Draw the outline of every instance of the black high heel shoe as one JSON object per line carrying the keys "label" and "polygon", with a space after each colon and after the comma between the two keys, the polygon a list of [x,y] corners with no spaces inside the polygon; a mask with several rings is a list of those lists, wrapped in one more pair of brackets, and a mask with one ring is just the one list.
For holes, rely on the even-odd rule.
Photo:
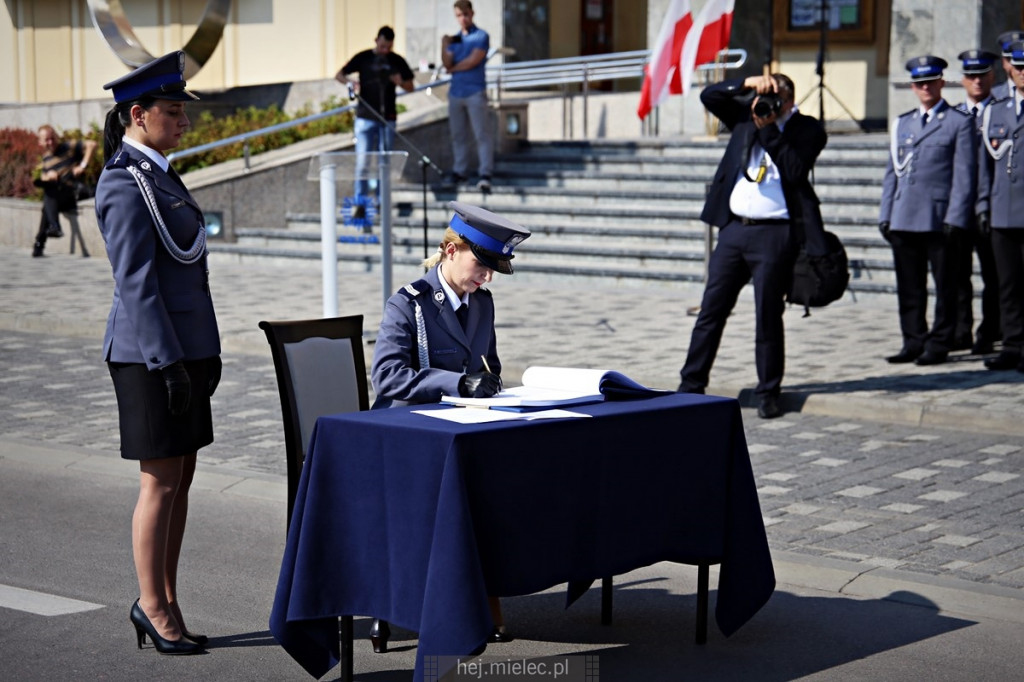
{"label": "black high heel shoe", "polygon": [[202,653],[202,649],[198,644],[183,637],[174,641],[161,637],[156,631],[150,620],[141,608],[138,599],[130,609],[130,619],[136,630],[138,648],[141,649],[147,633],[152,641],[156,650],[161,654],[174,655],[186,655]]}
{"label": "black high heel shoe", "polygon": [[388,640],[391,634],[388,622],[383,620],[374,619],[370,631],[370,639],[375,653],[387,653]]}
{"label": "black high heel shoe", "polygon": [[197,644],[205,647],[209,640],[208,636],[200,634],[196,634],[192,633],[186,629],[182,629],[182,635],[186,638],[190,639]]}

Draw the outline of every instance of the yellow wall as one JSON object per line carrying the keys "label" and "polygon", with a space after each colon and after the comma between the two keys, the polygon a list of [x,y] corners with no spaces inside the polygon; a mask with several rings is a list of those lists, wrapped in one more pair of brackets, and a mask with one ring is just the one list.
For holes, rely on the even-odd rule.
{"label": "yellow wall", "polygon": [[[241,86],[331,78],[356,51],[372,47],[379,26],[390,25],[396,30],[395,50],[404,52],[406,0],[234,0],[222,40],[202,71],[188,82],[196,89],[215,90]],[[105,98],[104,84],[128,71],[93,25],[86,0],[6,0],[0,7],[0,103],[36,103]],[[124,11],[143,47],[155,56],[182,48],[193,34],[206,6],[206,0],[121,0]]]}
{"label": "yellow wall", "polygon": [[824,96],[825,105],[824,112],[826,121],[843,120],[852,120],[846,109],[858,120],[868,118],[883,119],[887,117],[888,98],[886,93],[887,79],[874,75],[878,55],[873,47],[844,47],[836,45],[829,49],[824,82],[828,89],[819,93],[819,78],[816,72],[817,48],[799,48],[777,47],[779,70],[792,78],[796,89],[796,98],[803,113],[816,117],[819,111],[820,93]]}

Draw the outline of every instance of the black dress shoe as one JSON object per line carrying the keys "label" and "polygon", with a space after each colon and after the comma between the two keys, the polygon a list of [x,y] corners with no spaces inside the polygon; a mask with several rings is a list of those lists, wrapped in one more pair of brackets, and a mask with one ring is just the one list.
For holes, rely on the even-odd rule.
{"label": "black dress shoe", "polygon": [[757,409],[758,416],[763,419],[772,419],[782,416],[783,412],[779,400],[778,396],[769,395],[762,398]]}
{"label": "black dress shoe", "polygon": [[972,342],[969,336],[954,341],[953,346],[951,350],[955,351],[966,350],[970,349],[972,346]]}
{"label": "black dress shoe", "polygon": [[504,627],[495,626],[487,640],[488,643],[505,643],[513,641],[513,637],[507,633]]}
{"label": "black dress shoe", "polygon": [[886,358],[887,362],[894,364],[900,364],[911,363],[921,356],[922,352],[923,351],[904,348],[897,354]]}
{"label": "black dress shoe", "polygon": [[1021,356],[1017,354],[1002,352],[994,358],[990,358],[984,361],[985,366],[991,370],[1008,370],[1017,368],[1021,361]]}
{"label": "black dress shoe", "polygon": [[681,383],[677,389],[677,393],[704,394],[705,394],[705,388],[690,388],[686,383]]}
{"label": "black dress shoe", "polygon": [[921,366],[925,366],[942,364],[946,362],[949,353],[945,351],[937,351],[927,350],[915,360],[915,364]]}

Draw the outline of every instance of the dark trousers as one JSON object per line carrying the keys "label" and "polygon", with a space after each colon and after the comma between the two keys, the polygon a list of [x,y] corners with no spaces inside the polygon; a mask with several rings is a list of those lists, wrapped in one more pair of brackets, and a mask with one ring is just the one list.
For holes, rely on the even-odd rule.
{"label": "dark trousers", "polygon": [[1002,335],[1005,351],[1020,353],[1024,350],[1024,228],[992,229],[992,248],[998,276]]}
{"label": "dark trousers", "polygon": [[779,395],[784,371],[785,349],[783,318],[785,298],[792,275],[795,250],[788,224],[745,225],[733,220],[719,231],[719,239],[710,259],[708,277],[699,315],[693,330],[686,360],[681,372],[681,391],[701,391],[705,389],[727,320],[743,287],[752,279],[754,288],[756,321],[755,354],[758,382],[755,392],[758,396]]}
{"label": "dark trousers", "polygon": [[59,230],[59,207],[57,198],[46,193],[44,197],[39,229],[35,239],[38,249],[44,247],[51,227]]}
{"label": "dark trousers", "polygon": [[[957,344],[969,343],[973,337],[980,343],[993,343],[1001,339],[999,308],[999,289],[990,236],[985,236],[973,230],[964,234],[964,243],[959,251],[958,270],[958,303],[956,325],[954,337]],[[973,294],[972,279],[974,253],[977,253],[982,282],[981,320],[973,336]]]}
{"label": "dark trousers", "polygon": [[[953,346],[957,310],[958,256],[964,232],[955,228],[949,236],[939,232],[919,232],[891,231],[888,237],[893,250],[900,321],[904,349],[915,351],[949,352]],[[926,317],[928,295],[927,280],[929,265],[932,272],[936,296],[932,329],[929,333]]]}

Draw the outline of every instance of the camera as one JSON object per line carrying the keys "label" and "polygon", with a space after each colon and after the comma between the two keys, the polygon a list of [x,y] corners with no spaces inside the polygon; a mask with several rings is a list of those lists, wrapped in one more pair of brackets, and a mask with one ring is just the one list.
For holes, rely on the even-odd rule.
{"label": "camera", "polygon": [[450,35],[449,42],[452,44],[461,43],[462,41],[462,34],[458,33],[451,36]]}
{"label": "camera", "polygon": [[782,101],[778,94],[772,93],[767,93],[760,96],[754,106],[753,111],[754,115],[759,118],[765,118],[774,114],[778,114],[782,106]]}

